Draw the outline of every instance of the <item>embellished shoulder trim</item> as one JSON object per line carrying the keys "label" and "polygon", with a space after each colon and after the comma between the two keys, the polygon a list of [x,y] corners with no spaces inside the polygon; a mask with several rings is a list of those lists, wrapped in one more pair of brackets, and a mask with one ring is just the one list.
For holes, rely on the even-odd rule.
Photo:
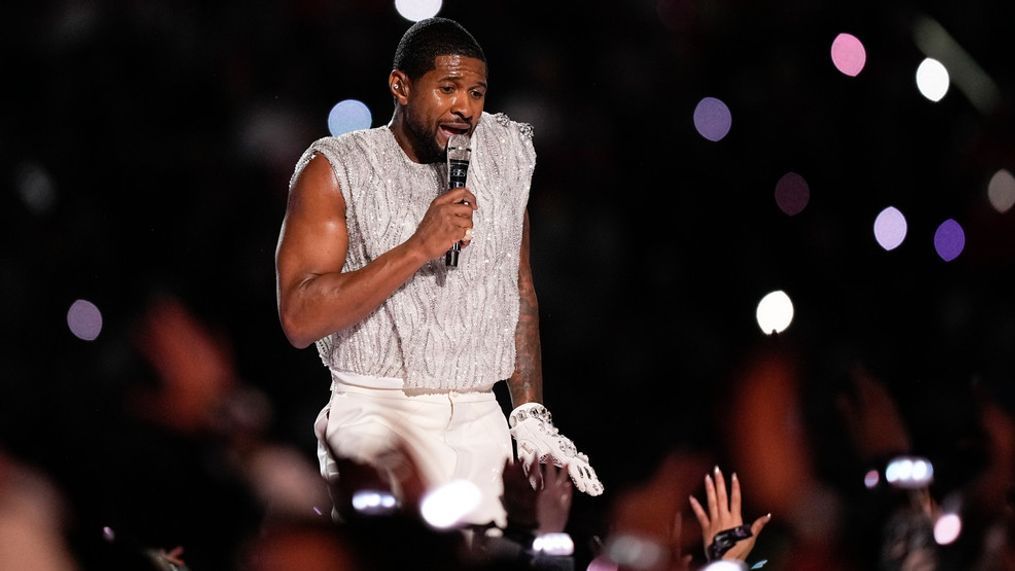
{"label": "embellished shoulder trim", "polygon": [[513,124],[525,140],[531,141],[533,137],[533,129],[532,124],[512,121],[505,113],[501,112],[491,115],[502,127],[511,128]]}

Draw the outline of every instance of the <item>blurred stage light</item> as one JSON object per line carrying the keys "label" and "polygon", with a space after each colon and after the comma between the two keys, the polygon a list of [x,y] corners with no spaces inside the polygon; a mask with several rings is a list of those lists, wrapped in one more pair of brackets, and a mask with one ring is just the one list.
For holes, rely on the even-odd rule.
{"label": "blurred stage light", "polygon": [[834,40],[831,47],[831,57],[834,65],[840,72],[848,76],[853,77],[857,76],[865,66],[866,58],[866,54],[865,49],[861,41],[853,35],[846,33],[840,33]]}
{"label": "blurred stage light", "polygon": [[442,6],[442,0],[396,0],[395,5],[397,12],[405,19],[415,22],[436,16],[439,12]]}
{"label": "blurred stage light", "polygon": [[57,198],[54,184],[49,174],[42,166],[35,163],[26,163],[21,166],[18,171],[16,184],[19,195],[22,201],[31,212],[37,215],[43,214],[49,211],[55,203]]}
{"label": "blurred stage light", "polygon": [[933,482],[934,470],[930,461],[924,458],[903,456],[890,461],[885,469],[885,480],[894,487],[904,489],[917,489],[926,487]]}
{"label": "blurred stage light", "polygon": [[781,333],[791,324],[794,314],[794,310],[792,302],[787,294],[781,290],[777,290],[765,295],[759,303],[756,312],[756,318],[759,326],[765,334]]}
{"label": "blurred stage light", "polygon": [[113,529],[107,526],[102,528],[102,534],[104,541],[111,542],[115,541],[115,533]]}
{"label": "blurred stage light", "polygon": [[1001,169],[993,175],[988,184],[988,198],[994,209],[1003,214],[1015,205],[1015,179],[1010,172],[1005,169]]}
{"label": "blurred stage light", "polygon": [[397,509],[397,500],[389,491],[362,490],[356,491],[352,498],[352,505],[355,510],[366,515],[384,515],[392,513]]}
{"label": "blurred stage light", "polygon": [[921,94],[931,101],[936,102],[940,101],[948,91],[950,80],[948,72],[944,65],[932,58],[926,58],[919,66],[916,73],[916,80],[917,86]]}
{"label": "blurred stage light", "polygon": [[913,26],[913,35],[915,44],[925,56],[934,58],[942,63],[949,72],[951,80],[977,110],[986,115],[991,114],[1002,100],[1000,87],[986,72],[937,21],[924,14],[916,16]]}
{"label": "blurred stage light", "polygon": [[703,567],[701,571],[747,571],[748,567],[745,563],[738,560],[720,560],[711,563]]}
{"label": "blurred stage light", "polygon": [[947,545],[952,543],[961,535],[962,524],[960,516],[954,513],[946,513],[939,517],[935,523],[933,531],[935,542],[941,545]]}
{"label": "blurred stage light", "polygon": [[786,215],[793,216],[798,214],[804,210],[809,202],[810,193],[808,184],[802,176],[794,172],[788,172],[780,178],[776,185],[775,194],[775,199],[778,206]]}
{"label": "blurred stage light", "polygon": [[864,480],[864,484],[867,489],[874,489],[880,482],[880,475],[878,471],[873,469],[868,471],[865,475]]}
{"label": "blurred stage light", "polygon": [[86,300],[78,299],[72,304],[67,313],[67,323],[72,333],[80,339],[88,341],[94,341],[100,334],[102,329],[103,321],[101,313],[97,307],[92,303]]}
{"label": "blurred stage light", "polygon": [[696,129],[701,136],[711,141],[716,142],[724,138],[730,130],[732,121],[730,110],[724,102],[716,98],[710,97],[704,97],[697,105],[694,111],[693,121]]}
{"label": "blurred stage light", "polygon": [[958,257],[963,251],[965,244],[965,235],[961,226],[954,219],[948,219],[941,224],[937,229],[934,236],[934,244],[936,252],[942,260],[949,262]]}
{"label": "blurred stage light", "polygon": [[478,506],[481,500],[481,493],[478,487],[471,482],[464,480],[455,480],[437,488],[427,494],[423,499],[420,505],[421,515],[426,522],[433,527],[440,529],[450,528],[460,523],[462,519]]}
{"label": "blurred stage light", "polygon": [[568,533],[547,533],[538,535],[533,541],[532,550],[536,552],[541,552],[550,556],[569,556],[574,554],[574,544],[572,539]]}
{"label": "blurred stage light", "polygon": [[907,223],[905,217],[899,210],[894,207],[889,206],[880,212],[876,218],[874,224],[874,232],[876,240],[883,249],[890,251],[901,245],[905,238],[907,233]]}
{"label": "blurred stage light", "polygon": [[328,118],[328,128],[332,136],[338,136],[347,132],[370,128],[372,123],[372,116],[368,107],[360,101],[352,99],[348,99],[339,102],[330,110]]}

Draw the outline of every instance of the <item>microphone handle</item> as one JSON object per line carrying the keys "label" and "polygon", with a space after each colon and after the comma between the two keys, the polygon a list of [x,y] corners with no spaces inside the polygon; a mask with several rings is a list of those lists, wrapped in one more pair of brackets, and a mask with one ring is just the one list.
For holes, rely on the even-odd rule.
{"label": "microphone handle", "polygon": [[[465,186],[469,161],[451,159],[449,162],[449,189],[461,188]],[[446,252],[445,261],[447,267],[457,267],[461,247],[460,242],[455,242],[450,249]]]}

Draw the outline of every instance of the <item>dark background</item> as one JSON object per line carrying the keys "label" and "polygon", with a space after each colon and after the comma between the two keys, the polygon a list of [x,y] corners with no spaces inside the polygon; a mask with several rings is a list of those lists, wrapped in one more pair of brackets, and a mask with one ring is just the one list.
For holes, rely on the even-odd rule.
{"label": "dark background", "polygon": [[[986,386],[1010,407],[1015,350],[1015,213],[997,214],[986,200],[987,181],[999,168],[1015,169],[1015,123],[1013,119],[1015,4],[998,0],[919,2],[701,2],[690,0],[479,2],[451,0],[439,12],[464,24],[482,43],[490,65],[488,109],[534,125],[538,157],[530,203],[533,269],[540,301],[546,401],[561,429],[589,454],[610,490],[642,477],[661,451],[678,444],[722,453],[717,437],[738,366],[764,342],[753,313],[763,294],[783,288],[794,302],[797,317],[778,342],[792,346],[803,370],[814,433],[834,439],[820,447],[825,470],[835,470],[835,424],[822,410],[856,358],[874,368],[905,407],[928,392],[961,395],[970,386]],[[95,457],[105,443],[95,432],[121,409],[119,397],[145,375],[128,342],[130,327],[153,292],[172,292],[232,347],[238,379],[266,395],[272,407],[269,438],[294,446],[314,461],[313,418],[327,399],[329,378],[314,351],[291,349],[280,330],[276,313],[273,256],[293,165],[310,141],[327,134],[327,113],[338,100],[356,98],[370,106],[374,127],[386,123],[392,110],[385,83],[395,45],[408,24],[390,2],[301,0],[286,2],[47,2],[4,7],[1,21],[5,86],[0,118],[0,158],[5,184],[0,206],[5,236],[0,252],[4,352],[0,352],[0,442],[10,453],[42,467],[75,494],[131,459],[104,467]],[[914,85],[915,68],[925,56],[913,41],[912,23],[922,14],[939,21],[1000,87],[1001,99],[990,112],[978,111],[954,84],[939,104],[924,99]],[[705,95],[722,99],[732,111],[732,131],[720,142],[705,141],[693,128],[693,108]],[[836,71],[828,53],[838,33],[852,32],[867,46],[867,66],[855,79]],[[772,197],[777,179],[790,170],[801,174],[810,185],[810,204],[794,218],[781,213]],[[104,314],[100,339],[88,343],[70,335],[65,312],[78,297],[93,301]],[[910,231],[900,248],[887,253],[873,240],[873,218],[889,204],[905,213]],[[933,230],[948,217],[966,229],[966,250],[948,264],[933,252]],[[580,498],[576,509],[592,518],[608,501]],[[136,446],[155,456],[172,453],[142,439]],[[906,410],[920,423],[921,406]]]}

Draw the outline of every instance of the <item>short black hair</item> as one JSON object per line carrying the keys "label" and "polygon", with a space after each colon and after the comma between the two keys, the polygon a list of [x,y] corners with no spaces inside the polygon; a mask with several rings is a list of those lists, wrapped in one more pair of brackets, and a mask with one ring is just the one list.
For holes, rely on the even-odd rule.
{"label": "short black hair", "polygon": [[404,34],[399,42],[394,55],[393,68],[402,71],[411,79],[416,79],[435,67],[435,58],[444,55],[456,55],[474,58],[487,62],[483,50],[474,37],[462,26],[454,20],[438,17],[434,17],[416,22]]}

